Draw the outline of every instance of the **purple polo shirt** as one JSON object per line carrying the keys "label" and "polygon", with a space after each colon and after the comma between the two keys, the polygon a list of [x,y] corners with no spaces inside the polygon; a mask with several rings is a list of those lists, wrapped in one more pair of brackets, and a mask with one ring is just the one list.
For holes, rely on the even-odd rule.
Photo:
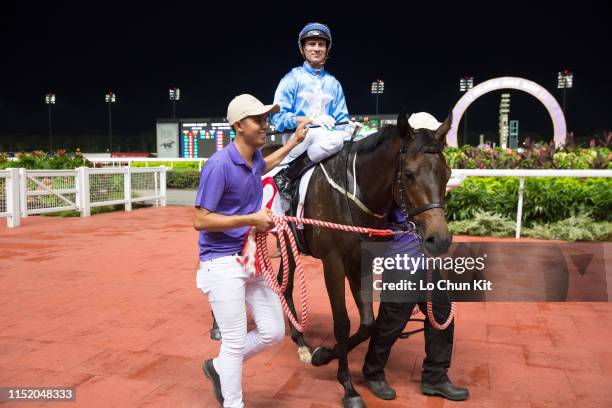
{"label": "purple polo shirt", "polygon": [[[393,206],[387,218],[389,223],[398,224],[404,224],[407,222],[406,217],[399,207]],[[419,241],[414,235],[410,234],[398,234],[393,236],[392,241],[399,242],[403,243],[407,245],[410,244],[412,249],[416,245],[420,245]],[[397,227],[392,225],[391,225],[391,229],[401,229]]]}
{"label": "purple polo shirt", "polygon": [[[199,186],[196,197],[195,207],[200,207],[219,214],[228,215],[244,215],[254,213],[261,209],[263,192],[261,179],[265,168],[265,161],[260,151],[256,149],[252,161],[252,167],[243,159],[233,141],[228,146],[212,155],[207,161],[201,172]],[[243,252],[244,237],[249,227],[241,227],[217,232],[199,231],[199,254],[201,262],[208,260]]]}

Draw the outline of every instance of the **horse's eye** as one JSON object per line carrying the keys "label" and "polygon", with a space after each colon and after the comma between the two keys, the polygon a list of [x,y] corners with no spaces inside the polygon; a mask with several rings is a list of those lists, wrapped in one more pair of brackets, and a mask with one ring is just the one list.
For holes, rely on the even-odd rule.
{"label": "horse's eye", "polygon": [[409,180],[413,180],[414,179],[414,175],[412,171],[408,170],[405,170],[404,173],[405,177]]}

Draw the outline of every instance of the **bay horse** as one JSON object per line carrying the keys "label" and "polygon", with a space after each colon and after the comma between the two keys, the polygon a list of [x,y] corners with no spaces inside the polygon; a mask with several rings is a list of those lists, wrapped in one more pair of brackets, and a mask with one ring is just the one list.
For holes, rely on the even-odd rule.
{"label": "bay horse", "polygon": [[[336,223],[373,228],[386,228],[387,221],[385,216],[395,205],[404,211],[417,225],[425,253],[431,257],[446,253],[453,239],[446,224],[444,209],[446,186],[451,174],[442,152],[446,135],[450,128],[452,119],[451,113],[437,130],[413,129],[408,122],[408,115],[403,110],[398,116],[397,125],[387,125],[376,133],[353,143],[346,143],[341,153],[322,161],[327,176],[318,164],[312,174],[304,205],[304,217]],[[312,256],[322,260],[326,287],[331,305],[336,343],[332,348],[318,347],[312,352],[303,335],[290,324],[292,340],[299,346],[298,353],[302,361],[309,361],[317,367],[338,359],[337,379],[344,389],[343,405],[347,408],[365,408],[365,403],[354,387],[348,367],[348,352],[370,337],[375,320],[371,296],[362,296],[362,289],[371,294],[373,287],[361,288],[361,243],[372,239],[355,233],[304,225],[304,238]],[[360,324],[357,332],[350,337],[350,322],[345,302],[345,278],[348,282],[360,316]],[[290,277],[285,297],[293,313],[297,316],[292,298],[294,259],[289,255]],[[328,177],[349,191],[357,191],[361,206],[347,198],[347,194],[330,187]],[[354,175],[357,186],[348,186]]]}

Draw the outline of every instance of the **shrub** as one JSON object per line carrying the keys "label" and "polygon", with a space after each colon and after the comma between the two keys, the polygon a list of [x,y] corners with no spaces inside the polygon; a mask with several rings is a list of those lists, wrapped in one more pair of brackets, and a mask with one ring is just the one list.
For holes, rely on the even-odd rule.
{"label": "shrub", "polygon": [[[612,222],[606,221],[598,222],[593,220],[589,215],[582,215],[572,216],[563,220],[550,223],[535,223],[530,227],[523,228],[520,234],[524,237],[552,240],[581,241],[607,241],[612,240]],[[447,224],[452,233],[478,236],[511,237],[515,236],[515,221],[497,214],[484,212],[471,219],[460,221],[452,221]]]}
{"label": "shrub", "polygon": [[491,236],[500,237],[513,236],[515,232],[515,224],[513,221],[498,214],[483,212],[475,215],[474,218],[460,221],[449,222],[448,225],[451,232],[458,234],[482,236]]}
{"label": "shrub", "polygon": [[451,168],[464,169],[496,169],[503,168],[512,169],[516,168],[525,169],[612,169],[612,154],[610,149],[606,147],[579,148],[568,151],[559,149],[555,150],[552,145],[538,145],[527,141],[525,146],[518,149],[503,149],[499,147],[480,146],[476,147],[466,145],[460,148],[447,147],[444,151],[445,158]]}
{"label": "shrub", "polygon": [[584,213],[583,215],[572,216],[566,219],[546,224],[535,224],[530,228],[525,229],[522,233],[523,236],[544,239],[552,239],[574,241],[608,241],[612,240],[612,222],[607,221],[597,222]]}
{"label": "shrub", "polygon": [[43,169],[74,169],[78,167],[93,167],[92,163],[79,153],[75,153],[74,155],[69,154],[64,150],[58,150],[55,154],[50,156],[41,151],[35,151],[31,153],[21,153],[17,155],[17,160],[9,161],[5,156],[4,158],[0,157],[0,169],[10,167],[32,169],[36,170]]}
{"label": "shrub", "polygon": [[[589,214],[596,221],[612,221],[612,180],[607,178],[595,179],[557,178],[526,178],[525,183],[525,189],[523,207],[523,219],[527,226],[534,222],[549,223],[569,218],[574,214]],[[482,178],[470,177],[463,182],[461,186],[447,194],[446,205],[447,218],[451,221],[456,221],[472,219],[481,212],[495,213],[513,220],[516,215],[519,182],[518,178]]]}
{"label": "shrub", "polygon": [[174,170],[166,173],[167,184],[167,188],[180,189],[197,189],[199,184],[200,172],[191,170]]}
{"label": "shrub", "polygon": [[157,162],[137,162],[135,161],[131,163],[131,167],[148,167],[165,166],[174,170],[194,170],[199,171],[199,163],[194,161],[195,162],[181,162],[161,161]]}

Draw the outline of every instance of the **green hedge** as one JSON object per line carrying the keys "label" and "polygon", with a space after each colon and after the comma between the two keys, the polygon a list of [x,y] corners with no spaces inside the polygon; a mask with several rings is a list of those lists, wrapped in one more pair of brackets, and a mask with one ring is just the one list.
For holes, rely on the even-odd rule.
{"label": "green hedge", "polygon": [[[521,236],[550,240],[585,241],[607,241],[612,240],[612,221],[595,221],[587,215],[580,215],[550,223],[535,223],[530,227],[522,227]],[[497,214],[486,212],[475,214],[473,219],[448,222],[449,229],[455,234],[478,236],[515,237],[515,221]]]}
{"label": "green hedge", "polygon": [[167,188],[176,189],[197,189],[199,184],[200,172],[191,170],[175,170],[166,172]]}
{"label": "green hedge", "polygon": [[93,167],[93,164],[79,153],[73,154],[69,154],[63,150],[59,150],[55,154],[50,156],[43,152],[39,151],[35,151],[31,153],[21,153],[17,155],[17,160],[9,160],[5,154],[0,153],[0,170],[11,167],[16,168],[22,168],[38,170],[45,170],[50,169],[54,170],[61,169],[74,169],[80,167]]}
{"label": "green hedge", "polygon": [[131,167],[148,167],[165,166],[169,168],[172,168],[176,170],[199,170],[199,163],[195,161],[193,162],[180,162],[162,161],[156,162],[158,161],[152,162],[135,162],[135,161],[131,163]]}
{"label": "green hedge", "polygon": [[[534,222],[547,223],[563,220],[577,214],[588,214],[596,221],[612,221],[612,179],[602,178],[579,179],[575,178],[526,178],[523,209],[523,220],[528,225]],[[501,215],[510,219],[514,219],[516,215],[519,180],[515,178],[482,178],[470,177],[465,180],[462,185],[447,194],[446,205],[447,218],[451,221],[467,220],[472,219],[479,213],[484,211]]]}
{"label": "green hedge", "polygon": [[607,147],[584,148],[577,148],[572,151],[557,149],[549,145],[531,145],[526,148],[512,149],[493,148],[486,146],[475,147],[466,145],[460,148],[448,147],[444,149],[444,155],[450,167],[460,169],[511,169],[515,168],[530,169],[612,169],[612,151]]}

